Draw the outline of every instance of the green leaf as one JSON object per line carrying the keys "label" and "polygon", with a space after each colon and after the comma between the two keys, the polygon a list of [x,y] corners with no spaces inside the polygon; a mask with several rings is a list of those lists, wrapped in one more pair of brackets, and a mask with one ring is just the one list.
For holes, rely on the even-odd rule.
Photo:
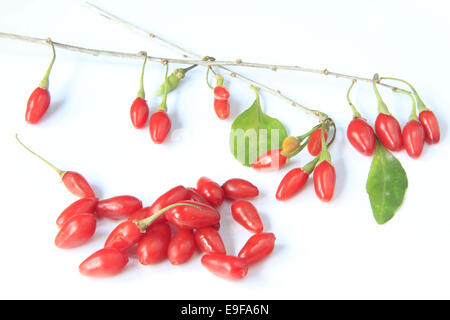
{"label": "green leaf", "polygon": [[245,166],[249,166],[262,154],[274,148],[281,148],[282,143],[287,136],[287,131],[280,121],[267,115],[262,111],[258,92],[254,89],[256,94],[256,98],[253,104],[246,110],[239,115],[233,122],[230,135],[230,149],[235,158]]}
{"label": "green leaf", "polygon": [[374,217],[379,225],[387,222],[393,217],[403,201],[408,184],[407,175],[400,162],[377,141],[375,154],[371,166],[366,186],[367,193],[369,194],[370,201]]}

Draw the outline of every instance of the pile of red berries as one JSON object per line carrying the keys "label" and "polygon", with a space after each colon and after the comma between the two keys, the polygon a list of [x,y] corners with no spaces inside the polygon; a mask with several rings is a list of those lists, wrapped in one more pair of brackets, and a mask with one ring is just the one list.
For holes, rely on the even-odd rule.
{"label": "pile of red berries", "polygon": [[[151,265],[167,259],[174,265],[183,264],[190,259],[197,248],[204,253],[201,262],[206,269],[220,277],[232,280],[240,279],[246,276],[249,266],[270,254],[274,247],[275,237],[273,233],[263,232],[264,228],[257,209],[249,200],[259,195],[259,189],[248,181],[241,179],[230,179],[221,186],[208,178],[203,177],[198,180],[197,188],[186,188],[182,186],[176,186],[159,197],[151,206],[143,207],[141,200],[129,195],[124,195],[98,201],[92,190],[84,179],[83,185],[77,189],[76,195],[82,197],[66,208],[57,219],[57,225],[60,229],[55,239],[55,246],[64,249],[72,248],[85,244],[95,234],[97,218],[106,218],[116,220],[122,220],[107,237],[104,247],[94,253],[81,263],[79,267],[81,274],[94,277],[112,276],[120,272],[127,265],[130,250],[136,250],[139,261],[142,265]],[[233,219],[253,234],[236,256],[228,255],[219,232],[221,215],[217,209],[227,199],[233,201],[231,211]],[[172,236],[172,229],[176,230]]]}

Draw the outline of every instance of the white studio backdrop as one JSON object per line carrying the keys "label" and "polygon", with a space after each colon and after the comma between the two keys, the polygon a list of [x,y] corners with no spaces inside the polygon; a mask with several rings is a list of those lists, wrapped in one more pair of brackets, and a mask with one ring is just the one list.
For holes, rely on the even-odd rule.
{"label": "white studio backdrop", "polygon": [[[29,95],[38,84],[50,60],[50,47],[0,38],[0,136],[2,151],[0,170],[2,202],[0,298],[240,299],[393,298],[450,298],[450,213],[448,209],[449,153],[448,131],[450,96],[448,86],[450,46],[445,35],[450,28],[448,3],[444,1],[226,1],[92,1],[95,5],[191,51],[223,60],[238,59],[266,63],[298,65],[369,77],[375,73],[407,79],[413,83],[440,120],[442,138],[438,146],[426,146],[420,159],[412,160],[403,152],[395,154],[407,172],[409,184],[404,203],[391,222],[379,227],[374,220],[365,187],[371,160],[354,151],[345,137],[346,126],[353,116],[344,96],[351,81],[307,73],[238,68],[234,70],[281,91],[300,103],[327,112],[337,122],[337,138],[330,150],[337,172],[336,192],[331,203],[322,203],[315,195],[311,181],[299,195],[284,204],[276,201],[274,195],[278,184],[289,168],[305,164],[310,158],[305,154],[295,158],[288,167],[278,172],[259,173],[240,165],[229,152],[228,139],[232,120],[253,102],[254,94],[246,83],[226,77],[225,82],[231,93],[231,117],[225,121],[218,120],[213,110],[211,90],[205,84],[205,68],[192,69],[177,91],[168,96],[168,105],[173,124],[167,143],[156,145],[151,142],[147,128],[139,131],[132,128],[129,117],[129,107],[138,90],[141,60],[90,56],[59,50],[50,79],[51,106],[40,124],[32,127],[24,122],[25,107]],[[92,279],[81,276],[78,271],[78,263],[103,245],[106,236],[115,224],[104,219],[99,221],[97,232],[88,244],[72,250],[59,250],[53,244],[58,214],[75,199],[64,189],[55,173],[20,147],[13,139],[16,132],[27,145],[63,169],[82,172],[102,198],[125,194],[135,195],[148,205],[162,193],[176,185],[194,186],[199,176],[207,176],[220,183],[235,177],[248,179],[260,188],[261,196],[253,202],[260,212],[267,231],[274,232],[277,237],[276,247],[271,256],[251,268],[247,277],[240,282],[229,282],[216,277],[202,267],[198,253],[185,265],[173,266],[166,262],[143,268],[134,257],[121,275],[106,279]],[[130,52],[147,51],[150,55],[179,58],[176,53],[95,14],[78,1],[0,1],[0,31],[32,36],[92,48]],[[315,118],[262,91],[261,96],[264,111],[282,121],[290,134],[299,135],[317,123]],[[229,202],[219,208],[223,215],[221,233],[229,253],[236,255],[250,234],[231,219]],[[377,102],[370,83],[358,83],[352,93],[355,105],[373,123],[377,113]],[[164,67],[156,63],[147,63],[144,88],[152,112],[161,101],[154,94],[162,80]],[[402,124],[406,123],[410,110],[410,98],[381,88],[385,101]]]}

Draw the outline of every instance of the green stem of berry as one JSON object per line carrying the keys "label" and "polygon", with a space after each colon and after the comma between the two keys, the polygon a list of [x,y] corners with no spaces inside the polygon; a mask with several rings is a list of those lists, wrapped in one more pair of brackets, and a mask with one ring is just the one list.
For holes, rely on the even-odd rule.
{"label": "green stem of berry", "polygon": [[417,107],[416,100],[413,95],[413,94],[407,91],[400,89],[393,89],[393,91],[399,93],[403,93],[409,95],[412,100],[413,105],[412,110],[410,115],[409,120],[418,120],[418,118],[416,110]]}
{"label": "green stem of berry", "polygon": [[331,156],[328,150],[328,148],[326,142],[324,133],[326,129],[325,123],[322,124],[321,133],[321,142],[322,148],[321,152],[319,156],[319,160],[318,161],[320,162],[324,160],[325,160],[331,163]]}
{"label": "green stem of berry", "polygon": [[35,156],[45,163],[57,172],[60,177],[62,177],[66,172],[56,167],[48,161],[41,156],[30,149],[24,144],[22,143],[18,137],[18,134],[15,134],[15,137],[18,143],[28,151]]}
{"label": "green stem of berry", "polygon": [[379,113],[383,113],[389,115],[391,114],[388,109],[386,105],[380,95],[376,85],[376,82],[379,81],[379,75],[377,74],[375,74],[373,78],[373,85],[374,89],[378,102],[378,109]]}
{"label": "green stem of berry", "polygon": [[[417,106],[419,110],[419,113],[425,110],[429,110],[428,109],[422,100],[413,86],[408,82],[402,79],[390,77],[382,77],[379,79],[393,80],[402,82],[408,85],[413,92],[414,95],[417,101]],[[396,91],[395,89],[394,91]]]}
{"label": "green stem of berry", "polygon": [[348,90],[347,95],[347,99],[350,106],[353,112],[353,117],[356,118],[361,118],[361,115],[356,108],[352,102],[350,98],[350,94],[351,90],[356,82],[356,80],[353,80],[351,85]]}
{"label": "green stem of berry", "polygon": [[164,91],[163,100],[162,99],[160,106],[159,104],[158,110],[168,111],[167,110],[167,103],[166,105],[168,90],[168,76],[169,64],[167,63],[165,64],[166,68],[165,73],[164,87]]}
{"label": "green stem of berry", "polygon": [[145,99],[145,93],[143,84],[144,74],[146,64],[147,60],[147,54],[146,52],[142,52],[143,55],[145,56],[142,68],[140,82],[140,88],[138,92],[137,97],[142,98],[140,99]]}
{"label": "green stem of berry", "polygon": [[49,76],[56,57],[54,45],[51,39],[49,38],[48,37],[47,41],[50,45],[52,50],[52,59],[48,68],[43,78],[39,84],[39,87],[43,89],[48,89],[49,85]]}
{"label": "green stem of berry", "polygon": [[144,233],[149,226],[161,215],[172,208],[183,205],[193,207],[198,209],[202,209],[202,207],[201,206],[197,206],[189,203],[185,203],[179,202],[181,203],[176,203],[168,206],[160,210],[154,214],[149,217],[139,220],[134,220],[133,222],[138,226],[140,230]]}

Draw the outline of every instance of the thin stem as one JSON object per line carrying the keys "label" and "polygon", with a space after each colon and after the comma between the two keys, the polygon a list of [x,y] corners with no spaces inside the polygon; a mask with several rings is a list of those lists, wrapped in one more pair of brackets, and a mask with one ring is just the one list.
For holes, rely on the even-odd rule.
{"label": "thin stem", "polygon": [[313,171],[318,162],[320,158],[320,156],[318,156],[316,157],[308,163],[302,167],[303,171],[307,172],[309,174]]}
{"label": "thin stem", "polygon": [[146,64],[147,60],[147,54],[146,52],[142,52],[143,55],[145,56],[142,68],[140,82],[140,88],[138,92],[137,97],[142,98],[140,99],[145,99],[145,93],[143,84],[144,74]]}
{"label": "thin stem", "polygon": [[308,137],[316,130],[322,125],[320,124],[319,124],[315,126],[310,130],[306,133],[302,135],[297,137],[297,138],[299,141],[303,141],[306,137]]}
{"label": "thin stem", "polygon": [[181,203],[176,203],[168,206],[160,210],[154,214],[149,217],[139,220],[134,220],[134,222],[139,228],[142,232],[145,232],[148,227],[162,214],[167,211],[175,207],[183,205],[196,208],[199,209],[203,209],[203,207],[187,203],[179,202]]}
{"label": "thin stem", "polygon": [[353,112],[353,117],[356,118],[361,118],[361,115],[356,108],[352,102],[351,103],[350,94],[351,90],[356,82],[356,80],[353,80],[351,85],[348,90],[347,95],[347,99],[350,106]]}
{"label": "thin stem", "polygon": [[189,67],[183,69],[184,73],[186,73],[194,68],[198,66],[198,64],[193,64],[195,65],[192,65]]}
{"label": "thin stem", "polygon": [[322,149],[320,154],[319,157],[319,161],[327,160],[327,161],[331,163],[331,156],[328,150],[328,146],[327,146],[324,133],[326,129],[326,124],[324,123],[322,123],[321,130],[321,145]]}
{"label": "thin stem", "polygon": [[390,115],[390,113],[379,92],[376,85],[377,81],[379,81],[379,75],[377,74],[375,74],[373,78],[373,85],[374,91],[376,95],[378,102],[378,109],[379,113],[382,113]]}
{"label": "thin stem", "polygon": [[413,86],[408,82],[402,79],[390,77],[382,77],[379,79],[393,80],[402,82],[408,85],[413,92],[415,97],[417,99],[418,109],[419,107],[419,112],[426,110],[428,110],[428,109],[422,100]]}
{"label": "thin stem", "polygon": [[44,76],[39,85],[40,88],[44,89],[48,89],[49,85],[49,76],[55,60],[56,55],[54,46],[52,41],[49,37],[47,40],[46,38],[46,42],[50,44],[52,51],[52,59],[48,68]]}
{"label": "thin stem", "polygon": [[211,69],[211,67],[207,67],[206,78],[206,82],[209,88],[213,90],[214,90],[214,86],[213,88],[209,82],[209,73]]}
{"label": "thin stem", "polygon": [[418,118],[416,110],[417,107],[416,100],[411,92],[400,89],[398,90],[394,90],[394,92],[407,94],[412,99],[413,105],[412,110],[410,115],[409,120],[418,120]]}
{"label": "thin stem", "polygon": [[24,144],[22,143],[18,137],[18,134],[15,134],[15,138],[18,142],[21,145],[28,151],[35,156],[41,160],[55,170],[61,178],[65,173],[66,172],[56,167],[48,161],[42,157],[38,154],[33,151]]}
{"label": "thin stem", "polygon": [[167,111],[167,103],[166,105],[168,90],[168,74],[169,64],[167,63],[165,64],[166,68],[165,73],[164,88],[164,92],[163,99],[158,109],[159,110]]}

